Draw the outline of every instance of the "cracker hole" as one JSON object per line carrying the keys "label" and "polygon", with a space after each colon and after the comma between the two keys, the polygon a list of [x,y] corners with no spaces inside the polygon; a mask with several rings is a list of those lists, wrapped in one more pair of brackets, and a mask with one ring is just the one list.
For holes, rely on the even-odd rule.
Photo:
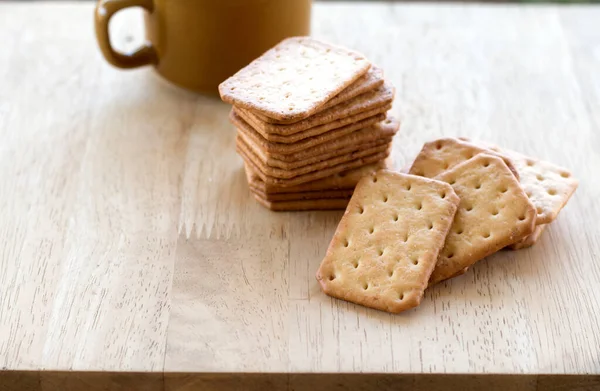
{"label": "cracker hole", "polygon": [[420,202],[417,206],[417,210],[421,210],[422,208],[422,203]]}
{"label": "cracker hole", "polygon": [[383,202],[386,203],[387,203],[388,199],[388,197],[386,194],[383,198]]}
{"label": "cracker hole", "polygon": [[541,207],[537,207],[536,210],[538,215],[544,214],[543,213],[543,211]]}
{"label": "cracker hole", "polygon": [[448,254],[447,254],[446,258],[449,259],[453,258],[454,257],[454,253],[450,253]]}
{"label": "cracker hole", "polygon": [[570,177],[570,173],[566,172],[561,172],[560,175],[561,177],[566,178]]}
{"label": "cracker hole", "polygon": [[526,162],[526,165],[529,166],[533,166],[534,164],[535,163],[531,160],[529,158]]}
{"label": "cracker hole", "polygon": [[490,232],[486,232],[481,236],[484,236],[482,237],[486,239],[488,238],[492,235],[491,234]]}
{"label": "cracker hole", "polygon": [[355,269],[358,268],[359,264],[359,262],[360,261],[356,260],[352,262],[352,265]]}
{"label": "cracker hole", "polygon": [[293,110],[293,107],[289,107],[288,110],[291,111]]}
{"label": "cracker hole", "polygon": [[291,92],[287,92],[284,96],[285,98],[289,98],[291,96]]}
{"label": "cracker hole", "polygon": [[390,119],[386,119],[385,122],[385,124],[390,124],[391,122],[391,120]]}
{"label": "cracker hole", "polygon": [[554,189],[549,189],[547,192],[548,194],[553,196],[557,194],[557,191]]}
{"label": "cracker hole", "polygon": [[329,49],[328,47],[325,52],[328,53],[331,51],[330,47]]}
{"label": "cracker hole", "polygon": [[429,230],[432,230],[434,225],[433,226],[433,222],[429,222],[428,227]]}
{"label": "cracker hole", "polygon": [[498,190],[502,193],[506,193],[508,190],[508,188],[507,187],[503,187]]}
{"label": "cracker hole", "polygon": [[492,215],[495,216],[499,214],[499,213],[498,209],[493,209],[491,212]]}
{"label": "cracker hole", "polygon": [[543,181],[544,179],[544,177],[542,175],[538,174],[537,173],[536,178],[538,181]]}
{"label": "cracker hole", "polygon": [[394,275],[394,270],[390,270],[389,272],[388,270],[388,276],[391,277]]}
{"label": "cracker hole", "polygon": [[532,195],[531,191],[527,191],[526,193],[527,197],[531,197]]}
{"label": "cracker hole", "polygon": [[348,247],[349,246],[349,242],[346,238],[343,243],[344,247]]}
{"label": "cracker hole", "polygon": [[332,281],[336,278],[335,275],[330,275],[328,279],[330,280],[328,281]]}
{"label": "cracker hole", "polygon": [[449,182],[447,182],[451,185],[454,185],[456,182],[457,181],[453,178],[452,180],[451,178]]}
{"label": "cracker hole", "polygon": [[445,199],[447,195],[445,192],[441,194],[441,198],[444,199]]}
{"label": "cracker hole", "polygon": [[456,232],[457,235],[461,235],[464,231],[463,228],[457,228],[455,232]]}
{"label": "cracker hole", "polygon": [[404,298],[404,293],[402,292],[400,293],[399,294],[399,299],[401,302]]}
{"label": "cracker hole", "polygon": [[403,242],[407,242],[408,238],[408,232],[405,232],[402,237],[401,239]]}
{"label": "cracker hole", "polygon": [[231,87],[230,90],[230,91],[234,91],[235,89],[235,87]]}
{"label": "cracker hole", "polygon": [[443,147],[441,143],[437,142],[439,143],[436,143],[436,146],[435,146],[437,150],[443,149],[441,148]]}
{"label": "cracker hole", "polygon": [[369,230],[369,234],[373,234],[374,233],[374,229],[372,226]]}
{"label": "cracker hole", "polygon": [[396,214],[395,216],[394,214],[393,221],[396,222],[397,222],[399,218],[400,217]]}
{"label": "cracker hole", "polygon": [[483,164],[483,167],[488,167],[490,164],[490,162],[486,160]]}
{"label": "cracker hole", "polygon": [[363,214],[364,212],[364,208],[361,206],[358,207],[358,212],[359,214]]}
{"label": "cracker hole", "polygon": [[526,216],[524,215],[522,215],[518,217],[519,221],[524,221],[526,218]]}
{"label": "cracker hole", "polygon": [[385,250],[379,249],[378,251],[378,255],[381,256],[383,255],[384,251]]}
{"label": "cracker hole", "polygon": [[465,206],[465,210],[469,212],[472,211],[473,207],[474,206],[470,205],[466,207]]}
{"label": "cracker hole", "polygon": [[411,183],[410,185],[409,183],[406,188],[407,191],[411,191],[412,187]]}
{"label": "cracker hole", "polygon": [[369,288],[369,284],[365,282],[364,284],[363,282],[363,289],[366,290]]}

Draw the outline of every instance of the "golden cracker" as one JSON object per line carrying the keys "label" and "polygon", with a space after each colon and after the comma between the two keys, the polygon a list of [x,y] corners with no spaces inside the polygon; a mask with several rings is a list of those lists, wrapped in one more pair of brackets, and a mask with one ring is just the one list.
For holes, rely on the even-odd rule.
{"label": "golden cracker", "polygon": [[360,158],[366,156],[386,151],[390,148],[391,143],[378,144],[369,146],[365,145],[364,148],[354,148],[348,152],[330,157],[324,160],[317,158],[316,161],[292,162],[281,162],[282,167],[266,165],[255,152],[238,137],[236,140],[236,149],[241,156],[245,159],[250,159],[264,174],[274,177],[284,179],[292,178],[297,176]]}
{"label": "golden cracker", "polygon": [[[382,69],[372,65],[368,72],[357,80],[351,85],[342,91],[337,95],[318,108],[315,112],[315,114],[360,95],[380,87],[384,82]],[[296,121],[282,121],[268,117],[258,112],[252,112],[260,121],[276,124],[288,124]]]}
{"label": "golden cracker", "polygon": [[371,65],[363,55],[347,49],[325,43],[309,37],[292,37],[284,40],[219,85],[219,90],[222,100],[231,104],[261,113],[271,118],[288,121],[301,119],[310,116],[320,107],[354,82],[368,71]]}
{"label": "golden cracker", "polygon": [[330,296],[385,311],[397,313],[419,305],[429,279],[459,203],[459,198],[448,184],[431,179],[382,170],[362,179],[357,186],[317,273],[317,278],[324,292]]}
{"label": "golden cracker", "polygon": [[385,114],[376,114],[373,116],[349,125],[333,130],[321,135],[308,138],[294,144],[273,143],[266,140],[232,110],[229,117],[230,120],[238,130],[239,133],[248,144],[254,145],[254,147],[279,158],[284,155],[293,155],[300,156],[304,153],[309,156],[312,150],[319,153],[330,149],[330,145],[334,145],[337,147],[345,146],[360,142],[391,136],[397,132],[399,124],[391,118],[385,119]]}
{"label": "golden cracker", "polygon": [[480,153],[486,153],[497,156],[503,159],[513,174],[518,178],[518,173],[509,157],[499,152],[495,152],[483,147],[478,146],[462,139],[450,138],[444,138],[425,143],[412,165],[409,172],[410,174],[423,176],[432,178],[447,170],[448,170]]}
{"label": "golden cracker", "polygon": [[331,130],[345,126],[379,113],[384,113],[390,110],[394,95],[394,88],[387,84],[374,91],[358,96],[299,122],[287,125],[279,125],[266,123],[257,118],[251,111],[234,106],[233,110],[258,132],[264,138],[269,141],[283,143],[292,143],[327,132]]}
{"label": "golden cracker", "polygon": [[465,268],[505,247],[514,243],[531,234],[535,226],[535,209],[517,180],[501,158],[485,153],[481,153],[468,160],[437,176],[436,179],[449,183],[460,198],[460,204],[444,247],[440,254],[436,267],[431,276],[431,284],[450,278]]}

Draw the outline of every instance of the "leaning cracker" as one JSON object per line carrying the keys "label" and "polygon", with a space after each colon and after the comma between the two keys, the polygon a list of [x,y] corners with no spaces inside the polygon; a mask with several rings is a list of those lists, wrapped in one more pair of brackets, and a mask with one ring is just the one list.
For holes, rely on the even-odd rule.
{"label": "leaning cracker", "polygon": [[528,248],[534,245],[539,239],[542,233],[547,226],[548,225],[536,225],[534,232],[523,239],[507,247],[509,249],[514,250],[518,250]]}
{"label": "leaning cracker", "polygon": [[448,170],[480,153],[487,153],[502,158],[515,177],[519,178],[517,171],[514,167],[513,163],[509,157],[499,152],[495,152],[483,147],[481,147],[464,140],[453,138],[444,138],[425,143],[423,147],[413,163],[409,173],[415,175],[423,176],[431,178],[436,176],[445,171]]}
{"label": "leaning cracker", "polygon": [[297,211],[320,210],[336,210],[345,209],[351,197],[337,198],[314,199],[279,201],[269,201],[255,194],[254,195],[255,199],[263,206],[273,211]]}
{"label": "leaning cracker", "polygon": [[318,180],[312,181],[295,186],[285,187],[277,186],[265,183],[249,165],[245,165],[245,169],[249,186],[254,189],[269,194],[280,194],[313,191],[320,191],[336,189],[354,189],[356,185],[362,177],[371,174],[379,169],[392,168],[393,164],[391,157],[354,169],[338,173]]}
{"label": "leaning cracker", "polygon": [[518,241],[532,233],[535,225],[535,209],[516,179],[500,157],[482,153],[437,176],[437,179],[451,184],[461,201],[453,224],[430,281],[433,284],[449,278],[465,268],[501,249]]}
{"label": "leaning cracker", "polygon": [[542,160],[529,157],[517,152],[500,148],[491,144],[479,141],[471,141],[472,143],[483,146],[495,152],[508,156],[514,164],[516,169],[519,173],[520,179],[520,183],[536,208],[537,213],[536,224],[540,225],[547,224],[555,220],[558,214],[566,204],[578,186],[578,180],[574,178],[571,172],[564,168]]}
{"label": "leaning cracker", "polygon": [[397,313],[419,305],[429,279],[459,203],[459,199],[450,186],[445,183],[430,179],[382,170],[361,180],[357,186],[344,215],[341,220],[317,274],[317,278],[325,294],[362,305],[390,312]]}
{"label": "leaning cracker", "polygon": [[301,119],[310,116],[320,107],[367,72],[371,64],[362,54],[322,42],[309,37],[292,37],[284,40],[219,85],[219,91],[223,101],[251,110],[259,112],[271,118],[288,121]]}
{"label": "leaning cracker", "polygon": [[[380,87],[384,82],[382,69],[372,65],[368,72],[357,80],[351,85],[342,91],[337,95],[328,101],[316,110],[315,114],[360,95]],[[295,122],[293,121],[282,121],[268,117],[258,112],[252,112],[256,117],[265,122],[277,124],[287,124]]]}
{"label": "leaning cracker", "polygon": [[325,133],[318,136],[311,137],[292,144],[275,143],[267,141],[248,124],[232,110],[229,117],[230,121],[236,126],[240,134],[246,142],[254,144],[256,148],[271,154],[286,155],[296,154],[302,152],[307,153],[318,148],[322,151],[328,150],[330,144],[334,142],[343,145],[349,145],[369,140],[373,140],[392,135],[399,129],[396,127],[386,125],[398,125],[390,119],[385,120],[381,127],[379,123],[385,119],[385,114],[378,114],[360,121]]}
{"label": "leaning cracker", "polygon": [[373,115],[372,112],[379,113],[389,110],[396,90],[389,84],[385,84],[379,88],[371,92],[356,97],[296,123],[285,125],[270,124],[260,120],[249,110],[234,106],[235,112],[240,116],[267,140],[275,142],[292,143],[305,138],[314,136],[336,128],[344,126]]}
{"label": "leaning cracker", "polygon": [[251,160],[254,165],[260,169],[264,174],[275,178],[286,179],[290,179],[295,177],[324,169],[378,153],[390,152],[390,143],[381,144],[362,149],[355,149],[347,153],[324,160],[305,164],[295,167],[288,163],[286,168],[281,168],[265,165],[257,155],[239,138],[236,144],[236,151],[242,156],[244,160]]}
{"label": "leaning cracker", "polygon": [[534,159],[512,151],[502,151],[510,157],[519,173],[521,185],[536,208],[537,213],[536,224],[540,225],[547,224],[555,220],[558,214],[566,204],[578,186],[578,182],[568,170],[545,161]]}

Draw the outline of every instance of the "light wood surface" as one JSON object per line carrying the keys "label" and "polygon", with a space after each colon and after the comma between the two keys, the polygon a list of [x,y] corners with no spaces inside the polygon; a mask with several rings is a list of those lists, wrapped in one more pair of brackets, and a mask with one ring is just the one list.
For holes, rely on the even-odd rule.
{"label": "light wood surface", "polygon": [[[411,161],[424,141],[443,136],[467,136],[485,139],[571,168],[581,182],[578,192],[534,248],[517,252],[503,251],[476,265],[465,275],[429,289],[420,307],[400,315],[391,315],[327,298],[313,278],[342,212],[272,213],[259,206],[249,195],[239,159],[234,152],[234,130],[227,120],[228,107],[216,99],[201,97],[168,85],[149,69],[125,72],[112,68],[102,60],[93,37],[92,4],[8,3],[0,3],[0,327],[0,390],[97,390],[288,389],[444,389],[452,384],[461,389],[598,389],[600,382],[600,186],[597,176],[600,160],[600,7],[408,4],[315,4],[313,35],[360,50],[383,69],[398,90],[393,112],[404,120],[393,150],[398,168]],[[113,28],[116,46],[134,46],[142,28],[138,13],[120,15]]]}

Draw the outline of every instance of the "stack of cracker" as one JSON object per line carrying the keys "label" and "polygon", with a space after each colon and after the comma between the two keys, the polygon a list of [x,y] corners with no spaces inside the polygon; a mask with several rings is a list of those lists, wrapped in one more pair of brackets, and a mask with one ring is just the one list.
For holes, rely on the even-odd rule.
{"label": "stack of cracker", "polygon": [[221,98],[233,106],[229,118],[237,129],[236,148],[244,161],[250,189],[257,200],[263,205],[274,210],[345,209],[358,179],[385,166],[385,160],[390,153],[392,140],[399,127],[399,122],[385,114],[391,107],[394,96],[394,88],[384,80],[382,70],[373,65],[361,54],[307,37],[294,37],[283,41],[218,86]]}
{"label": "stack of cracker", "polygon": [[426,143],[407,174],[382,170],[363,178],[358,184],[317,274],[317,280],[328,295],[378,309],[396,313],[418,306],[427,286],[464,274],[476,262],[504,248],[517,249],[533,245],[545,227],[554,220],[579,185],[569,171],[546,162],[487,144],[449,138]]}

